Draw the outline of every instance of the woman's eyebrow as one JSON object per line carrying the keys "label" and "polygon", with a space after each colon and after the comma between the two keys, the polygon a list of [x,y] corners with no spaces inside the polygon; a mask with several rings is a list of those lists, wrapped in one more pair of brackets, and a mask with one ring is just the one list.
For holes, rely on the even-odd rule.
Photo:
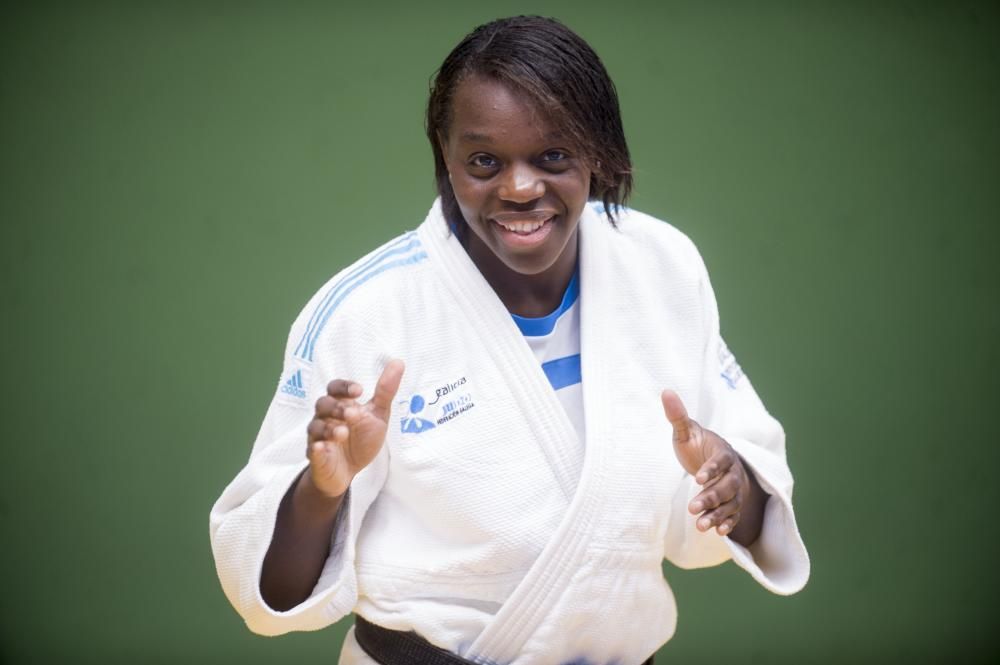
{"label": "woman's eyebrow", "polygon": [[[490,144],[494,143],[493,138],[489,135],[473,131],[465,131],[460,136],[460,140],[475,143],[485,143]],[[544,136],[543,140],[548,141],[563,140],[564,134],[559,131],[552,131]]]}
{"label": "woman's eyebrow", "polygon": [[492,144],[493,140],[490,136],[476,132],[470,131],[466,131],[461,134],[460,138],[464,141],[478,143],[488,143]]}

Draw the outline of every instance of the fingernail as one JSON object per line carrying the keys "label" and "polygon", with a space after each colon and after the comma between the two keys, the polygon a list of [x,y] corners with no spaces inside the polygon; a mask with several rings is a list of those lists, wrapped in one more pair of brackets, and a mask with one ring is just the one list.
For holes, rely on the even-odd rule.
{"label": "fingernail", "polygon": [[728,523],[720,526],[718,530],[722,534],[723,534],[727,533],[730,529],[730,527]]}
{"label": "fingernail", "polygon": [[703,509],[703,505],[701,501],[696,501],[691,504],[691,510],[694,512],[701,512]]}

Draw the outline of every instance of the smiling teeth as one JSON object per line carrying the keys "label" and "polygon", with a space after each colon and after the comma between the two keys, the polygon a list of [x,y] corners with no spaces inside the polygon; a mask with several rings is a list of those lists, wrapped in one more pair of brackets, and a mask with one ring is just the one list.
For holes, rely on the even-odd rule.
{"label": "smiling teeth", "polygon": [[522,222],[510,223],[498,222],[501,226],[510,231],[521,234],[530,234],[542,227],[548,220],[546,220],[539,222]]}

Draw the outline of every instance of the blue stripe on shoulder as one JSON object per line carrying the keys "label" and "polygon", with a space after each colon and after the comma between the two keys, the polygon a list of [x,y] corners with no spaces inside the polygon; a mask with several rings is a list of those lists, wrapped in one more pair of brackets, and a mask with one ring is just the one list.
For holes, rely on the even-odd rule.
{"label": "blue stripe on shoulder", "polygon": [[327,309],[337,296],[355,280],[362,278],[367,271],[377,269],[381,263],[394,256],[404,254],[421,246],[415,232],[411,231],[385,245],[371,254],[369,259],[363,261],[347,275],[331,286],[314,310],[307,325],[306,329],[293,354],[304,358],[310,340],[316,332],[316,327],[322,319]]}
{"label": "blue stripe on shoulder", "polygon": [[[593,211],[600,215],[608,216],[610,212],[601,200],[594,200],[589,202],[589,205]],[[616,212],[617,213],[626,213],[631,209],[624,205],[615,206],[617,205],[612,205]]]}
{"label": "blue stripe on shoulder", "polygon": [[581,383],[582,378],[581,371],[581,354],[577,354],[542,363],[542,368],[551,385],[554,390],[558,390],[562,388]]}
{"label": "blue stripe on shoulder", "polygon": [[349,281],[381,261],[391,256],[420,246],[419,240],[415,238],[415,232],[411,231],[392,241],[370,254],[368,259],[364,261],[346,276],[331,287],[313,312],[307,325],[306,330],[296,348],[295,355],[300,355],[318,320],[329,303],[337,294],[339,289]]}
{"label": "blue stripe on shoulder", "polygon": [[[302,357],[311,362],[313,357],[315,345],[327,322],[340,303],[355,289],[376,276],[386,271],[399,267],[418,263],[427,258],[427,252],[419,251],[409,256],[382,263],[361,275],[348,285],[344,283],[342,289],[336,299],[331,301],[324,311],[303,351]],[[416,244],[419,248],[419,240]]]}
{"label": "blue stripe on shoulder", "polygon": [[295,355],[299,355],[308,339],[311,335],[318,320],[329,303],[337,294],[338,290],[349,281],[381,261],[393,255],[401,253],[420,246],[420,242],[415,236],[415,232],[411,231],[388,243],[378,250],[372,252],[369,259],[365,260],[349,274],[332,286],[314,311],[307,325],[306,330],[295,351]]}

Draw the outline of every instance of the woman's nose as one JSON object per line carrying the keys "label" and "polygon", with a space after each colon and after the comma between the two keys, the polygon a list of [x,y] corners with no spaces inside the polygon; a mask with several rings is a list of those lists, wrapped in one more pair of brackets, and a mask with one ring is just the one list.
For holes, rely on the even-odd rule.
{"label": "woman's nose", "polygon": [[498,192],[499,197],[504,200],[520,203],[528,202],[539,198],[543,195],[545,190],[543,181],[536,169],[532,165],[522,164],[514,164],[508,168],[500,185]]}

